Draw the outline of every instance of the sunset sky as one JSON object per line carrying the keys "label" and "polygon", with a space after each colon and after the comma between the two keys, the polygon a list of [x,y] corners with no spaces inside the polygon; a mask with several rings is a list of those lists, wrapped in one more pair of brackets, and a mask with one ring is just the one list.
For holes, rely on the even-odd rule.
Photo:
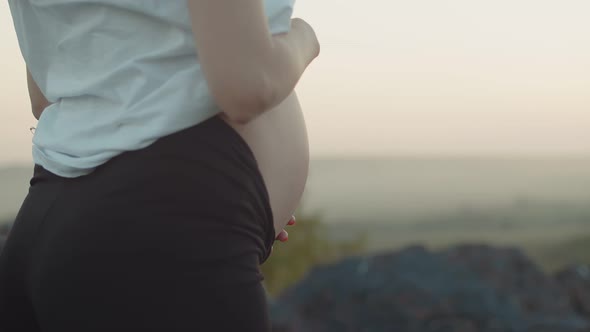
{"label": "sunset sky", "polygon": [[[315,28],[322,45],[322,55],[310,67],[297,88],[306,117],[313,156],[453,155],[557,155],[590,156],[590,0],[504,0],[486,1],[460,0],[435,1],[349,0],[297,0],[296,15],[309,21]],[[36,124],[30,112],[26,88],[24,63],[21,58],[6,1],[0,1],[0,99],[3,104],[0,114],[0,165],[10,163],[29,163],[31,159],[29,127]]]}

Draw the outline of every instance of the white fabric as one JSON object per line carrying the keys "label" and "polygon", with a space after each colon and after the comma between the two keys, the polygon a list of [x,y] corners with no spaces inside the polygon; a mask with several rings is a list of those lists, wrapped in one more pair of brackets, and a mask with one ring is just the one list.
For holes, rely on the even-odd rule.
{"label": "white fabric", "polygon": [[[122,152],[144,148],[161,137],[195,125],[217,114],[219,110],[214,104],[201,71],[193,38],[186,0],[8,0],[22,53],[33,78],[52,105],[45,109],[38,123],[33,140],[33,160],[55,174],[66,177],[76,177],[90,173],[97,167]],[[294,0],[266,0],[265,5],[272,34],[289,31]]]}

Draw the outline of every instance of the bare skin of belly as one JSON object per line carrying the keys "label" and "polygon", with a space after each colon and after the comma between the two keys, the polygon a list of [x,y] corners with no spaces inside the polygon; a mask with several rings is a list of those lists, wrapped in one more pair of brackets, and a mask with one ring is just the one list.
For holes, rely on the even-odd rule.
{"label": "bare skin of belly", "polygon": [[239,133],[250,147],[257,161],[268,191],[274,218],[274,227],[277,235],[284,229],[299,204],[307,181],[309,166],[309,147],[306,127],[302,111],[296,93],[294,92],[275,108],[264,113],[252,121],[244,125],[235,123],[225,119],[224,120]]}

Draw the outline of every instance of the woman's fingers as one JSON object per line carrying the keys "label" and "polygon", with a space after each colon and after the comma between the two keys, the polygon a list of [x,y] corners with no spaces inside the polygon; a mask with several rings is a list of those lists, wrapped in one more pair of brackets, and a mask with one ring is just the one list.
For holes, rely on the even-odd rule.
{"label": "woman's fingers", "polygon": [[288,240],[288,232],[284,230],[282,230],[279,234],[276,239],[282,242],[287,242]]}
{"label": "woman's fingers", "polygon": [[[276,240],[283,242],[287,242],[288,240],[288,232],[284,230],[283,230],[277,235]],[[291,226],[296,224],[295,216],[292,216],[287,225]]]}

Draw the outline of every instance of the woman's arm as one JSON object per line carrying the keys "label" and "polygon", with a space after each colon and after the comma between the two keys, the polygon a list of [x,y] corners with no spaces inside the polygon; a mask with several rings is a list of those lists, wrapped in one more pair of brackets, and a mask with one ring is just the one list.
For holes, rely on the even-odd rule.
{"label": "woman's arm", "polygon": [[40,118],[41,114],[45,108],[51,104],[46,98],[43,94],[34,80],[30,72],[27,67],[27,82],[32,111],[33,115],[37,120]]}
{"label": "woman's arm", "polygon": [[306,68],[319,53],[319,44],[312,28],[302,20],[292,20],[292,28],[289,33],[272,36],[265,15],[263,0],[187,0],[200,63],[214,99],[230,120],[241,123],[245,123],[282,102],[292,91]]}

